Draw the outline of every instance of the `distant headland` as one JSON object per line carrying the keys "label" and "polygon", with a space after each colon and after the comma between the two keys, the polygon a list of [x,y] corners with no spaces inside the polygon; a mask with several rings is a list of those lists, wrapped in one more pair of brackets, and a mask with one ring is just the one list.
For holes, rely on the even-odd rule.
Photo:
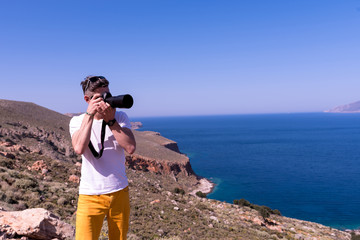
{"label": "distant headland", "polygon": [[358,101],[348,104],[338,106],[328,110],[323,111],[325,112],[334,113],[360,113],[360,101]]}

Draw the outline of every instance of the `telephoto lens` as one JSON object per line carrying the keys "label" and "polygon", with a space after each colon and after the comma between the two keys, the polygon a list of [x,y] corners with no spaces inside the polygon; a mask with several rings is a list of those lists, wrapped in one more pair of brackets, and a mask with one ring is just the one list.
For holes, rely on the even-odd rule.
{"label": "telephoto lens", "polygon": [[111,107],[116,108],[131,108],[133,105],[133,100],[132,96],[128,94],[115,96],[113,97],[110,93],[106,92],[108,93],[104,93],[102,97],[103,97],[104,101],[110,104]]}

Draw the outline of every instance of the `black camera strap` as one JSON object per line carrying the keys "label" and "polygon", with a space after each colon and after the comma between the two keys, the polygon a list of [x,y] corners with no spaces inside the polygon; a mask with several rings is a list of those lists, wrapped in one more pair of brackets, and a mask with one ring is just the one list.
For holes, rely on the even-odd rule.
{"label": "black camera strap", "polygon": [[92,143],[91,142],[90,140],[89,144],[90,145],[88,145],[94,157],[97,159],[101,158],[102,154],[103,154],[104,146],[105,131],[106,125],[105,121],[103,119],[102,123],[101,136],[101,146],[102,146],[99,153],[96,151]]}

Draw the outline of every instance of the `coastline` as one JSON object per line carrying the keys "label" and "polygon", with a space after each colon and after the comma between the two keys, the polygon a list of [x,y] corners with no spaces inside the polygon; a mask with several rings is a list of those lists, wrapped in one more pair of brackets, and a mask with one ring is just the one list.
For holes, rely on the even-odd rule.
{"label": "coastline", "polygon": [[190,194],[195,196],[197,192],[201,191],[203,193],[207,194],[211,193],[214,189],[215,188],[215,184],[209,180],[203,177],[201,177],[198,181],[196,188],[192,191],[191,190]]}
{"label": "coastline", "polygon": [[[198,176],[192,168],[191,165],[191,159],[184,154],[180,152],[177,143],[171,140],[161,136],[161,134],[153,131],[152,130],[148,130],[142,131],[140,130],[143,126],[142,122],[138,121],[136,122],[131,122],[131,127],[134,132],[145,133],[143,132],[148,132],[148,136],[154,136],[158,138],[161,137],[162,141],[160,144],[162,146],[176,152],[177,154],[181,154],[181,156],[185,155],[189,162],[189,163],[191,170],[196,177],[196,181],[195,185],[193,185],[194,189],[190,192],[190,194],[196,196],[196,193],[200,191],[205,194],[209,194],[213,191],[215,187],[215,183],[212,182],[208,179],[204,177]],[[169,147],[170,144],[176,144],[175,149],[174,151],[174,147]],[[149,134],[150,133],[155,133],[153,134]],[[135,137],[137,136],[136,134]],[[155,139],[150,139],[153,140]],[[166,141],[163,140],[165,139]]]}

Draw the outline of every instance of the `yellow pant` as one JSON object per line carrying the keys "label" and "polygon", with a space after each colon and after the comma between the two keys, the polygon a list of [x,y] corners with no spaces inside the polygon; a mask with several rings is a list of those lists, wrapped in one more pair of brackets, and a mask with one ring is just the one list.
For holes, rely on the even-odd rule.
{"label": "yellow pant", "polygon": [[109,240],[120,240],[126,239],[129,225],[130,206],[129,201],[129,190],[127,186],[125,189],[113,193],[100,195],[79,195],[76,222],[76,240],[97,240],[99,237],[104,219],[107,215],[109,234]]}

